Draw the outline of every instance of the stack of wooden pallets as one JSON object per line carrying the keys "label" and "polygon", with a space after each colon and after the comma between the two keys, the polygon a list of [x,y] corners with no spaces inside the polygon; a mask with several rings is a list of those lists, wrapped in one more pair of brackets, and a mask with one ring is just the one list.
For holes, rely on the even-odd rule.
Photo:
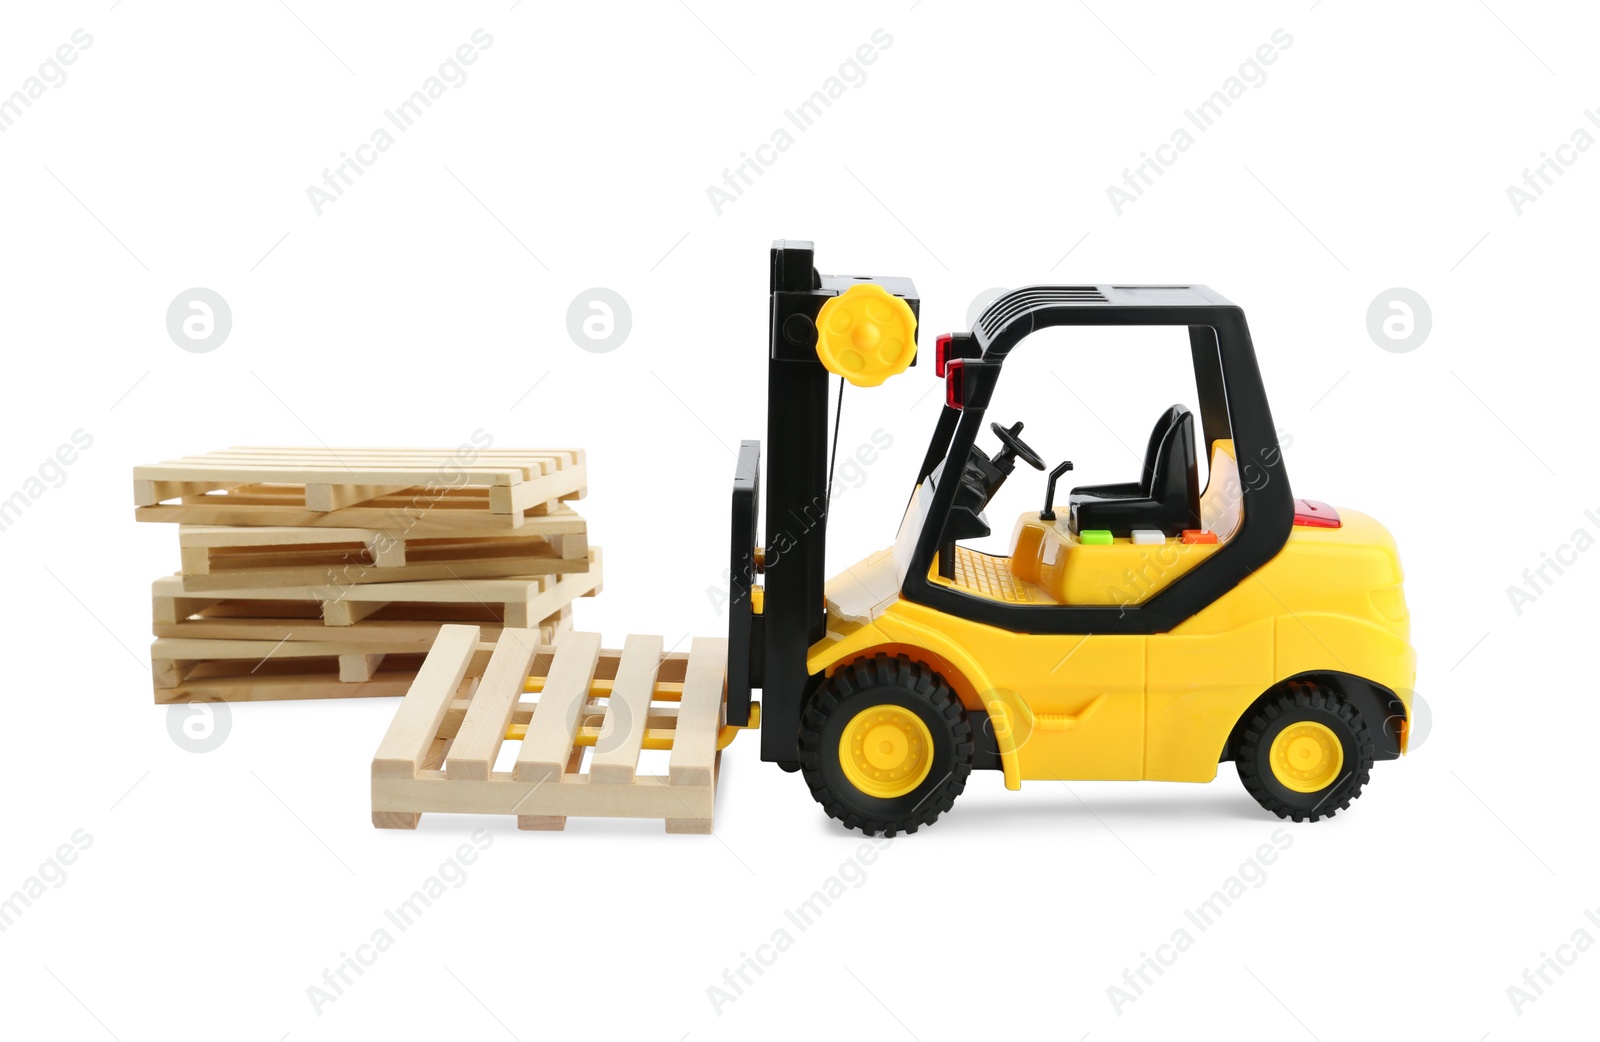
{"label": "stack of wooden pallets", "polygon": [[238,448],[134,468],[137,520],[178,523],[182,571],[153,583],[154,642],[151,651],[156,702],[404,695],[443,624],[470,623],[492,638],[503,627],[534,630],[546,641],[570,627],[570,604],[601,589],[601,550],[589,546],[585,521],[565,503],[585,495],[586,477],[583,451],[495,449],[466,445],[454,450]]}

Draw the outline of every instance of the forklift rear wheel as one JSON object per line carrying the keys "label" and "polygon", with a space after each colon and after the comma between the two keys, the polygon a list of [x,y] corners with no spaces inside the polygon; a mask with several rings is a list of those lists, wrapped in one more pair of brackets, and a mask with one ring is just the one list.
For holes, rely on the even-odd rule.
{"label": "forklift rear wheel", "polygon": [[1358,711],[1339,693],[1312,683],[1290,682],[1262,702],[1244,722],[1235,757],[1240,778],[1248,792],[1269,811],[1297,822],[1331,817],[1358,796],[1369,779],[1375,750],[1370,730]]}
{"label": "forklift rear wheel", "polygon": [[800,740],[802,770],[812,794],[829,816],[870,835],[909,833],[936,820],[962,792],[970,772],[975,748],[971,726],[965,711],[949,684],[931,669],[904,656],[881,655],[841,668],[818,689],[802,717]]}

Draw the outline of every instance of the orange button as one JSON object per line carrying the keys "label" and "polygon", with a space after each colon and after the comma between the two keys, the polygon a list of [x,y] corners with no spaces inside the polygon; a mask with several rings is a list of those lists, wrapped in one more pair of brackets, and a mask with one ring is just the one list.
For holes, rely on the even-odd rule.
{"label": "orange button", "polygon": [[1182,542],[1186,544],[1214,544],[1218,542],[1216,535],[1208,530],[1182,530]]}

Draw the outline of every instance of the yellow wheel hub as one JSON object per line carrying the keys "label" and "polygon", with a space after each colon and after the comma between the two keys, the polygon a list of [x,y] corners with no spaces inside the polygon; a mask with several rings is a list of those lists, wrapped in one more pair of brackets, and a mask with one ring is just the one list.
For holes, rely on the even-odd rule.
{"label": "yellow wheel hub", "polygon": [[839,760],[847,780],[863,794],[882,799],[893,799],[914,791],[928,775],[933,761],[933,739],[927,725],[910,709],[890,704],[882,704],[860,711],[848,722],[840,739]]}
{"label": "yellow wheel hub", "polygon": [[882,285],[862,282],[825,301],[817,318],[817,355],[827,370],[857,386],[876,386],[907,368],[915,354],[916,318],[906,301],[889,293]]}
{"label": "yellow wheel hub", "polygon": [[1269,763],[1275,779],[1283,786],[1295,792],[1312,793],[1326,788],[1338,780],[1343,764],[1342,744],[1334,731],[1322,724],[1310,721],[1303,721],[1287,726],[1272,742],[1269,752]]}

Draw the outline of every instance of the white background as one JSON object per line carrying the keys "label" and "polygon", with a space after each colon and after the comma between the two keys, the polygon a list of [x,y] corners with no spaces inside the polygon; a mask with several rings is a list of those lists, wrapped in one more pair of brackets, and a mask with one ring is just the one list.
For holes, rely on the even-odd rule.
{"label": "white background", "polygon": [[[1506,591],[1581,530],[1600,535],[1593,449],[1595,153],[1585,152],[1520,216],[1505,191],[1581,126],[1595,95],[1592,12],[1557,4],[1243,3],[1224,15],[1182,3],[654,4],[182,4],[107,2],[8,7],[0,34],[0,95],[16,89],[81,26],[94,42],[0,137],[1,318],[8,370],[0,497],[17,490],[80,427],[94,443],[0,538],[8,588],[0,895],[24,885],[79,828],[93,842],[0,937],[0,1002],[9,1035],[96,1038],[992,1037],[1554,1038],[1593,1032],[1600,953],[1585,950],[1535,1001],[1515,1007],[1506,990],[1581,929],[1600,941],[1593,817],[1593,608],[1600,553],[1584,552],[1518,614]],[[853,859],[864,840],[837,827],[744,736],[727,753],[714,837],[662,836],[659,823],[572,821],[566,833],[519,834],[509,821],[425,817],[418,832],[378,832],[368,824],[368,764],[394,701],[234,705],[228,740],[203,756],[178,747],[150,695],[148,582],[178,566],[175,529],[131,521],[131,466],[233,444],[454,445],[482,427],[502,446],[586,446],[593,539],[607,550],[605,593],[578,606],[578,626],[605,633],[717,634],[734,447],[763,433],[767,247],[778,236],[815,239],[823,271],[914,276],[926,335],[957,328],[982,290],[1042,281],[1205,281],[1247,309],[1296,493],[1376,513],[1400,540],[1431,731],[1407,760],[1382,764],[1348,814],[1284,830],[1293,845],[1139,997],[1117,1007],[1106,990],[1160,945],[1279,828],[1223,768],[1212,786],[1034,783],[1013,794],[984,772],[938,825],[880,850],[851,889],[802,934],[784,916]],[[1063,344],[1006,401],[1048,457],[1077,459],[1082,482],[1130,478],[1150,425],[1179,387],[1158,358]],[[835,570],[889,542],[938,409],[930,366],[847,398],[840,454],[886,431],[893,446],[844,485],[830,539]],[[319,217],[305,193],[480,26],[494,37],[468,73]],[[465,877],[333,1002],[315,1008],[307,992],[481,826],[491,842]],[[858,82],[719,216],[705,193],[881,27],[893,38]],[[1236,103],[1119,216],[1106,192],[1281,27],[1293,40]],[[568,304],[592,285],[621,292],[633,311],[630,337],[609,355],[580,351],[565,329]],[[166,334],[168,303],[197,285],[227,298],[234,328],[213,353],[182,352]],[[1367,307],[1393,286],[1416,290],[1432,307],[1432,333],[1408,354],[1380,350],[1366,330]],[[785,926],[795,942],[720,1009],[706,991]],[[1034,505],[1043,476],[1021,470],[1001,515]]]}

